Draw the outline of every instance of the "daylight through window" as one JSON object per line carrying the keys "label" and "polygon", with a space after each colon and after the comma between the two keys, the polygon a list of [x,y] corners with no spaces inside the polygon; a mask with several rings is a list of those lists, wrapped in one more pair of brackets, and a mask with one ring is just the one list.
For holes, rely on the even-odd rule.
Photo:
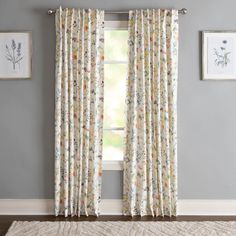
{"label": "daylight through window", "polygon": [[113,29],[111,30],[105,30],[105,47],[104,84],[104,121],[103,144],[103,160],[114,160],[118,161],[123,160],[124,134],[125,118],[125,107],[126,85],[128,53],[128,30]]}

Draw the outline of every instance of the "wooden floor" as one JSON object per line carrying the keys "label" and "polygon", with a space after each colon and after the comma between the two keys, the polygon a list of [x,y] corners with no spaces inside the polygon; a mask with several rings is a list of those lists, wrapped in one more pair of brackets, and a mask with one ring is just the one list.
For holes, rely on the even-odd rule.
{"label": "wooden floor", "polygon": [[18,216],[0,216],[0,236],[1,236],[5,235],[8,229],[13,221],[236,221],[236,216],[180,216],[172,218],[166,217],[159,217],[155,218],[151,217],[138,217],[116,216],[101,216],[97,218],[98,217],[87,217],[83,216],[79,218],[77,217],[68,217],[66,218],[61,216],[57,217],[53,216],[22,216],[16,215]]}

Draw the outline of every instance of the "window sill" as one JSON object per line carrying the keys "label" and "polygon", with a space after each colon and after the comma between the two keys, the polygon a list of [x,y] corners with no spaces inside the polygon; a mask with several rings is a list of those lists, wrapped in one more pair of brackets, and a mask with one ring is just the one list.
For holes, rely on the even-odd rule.
{"label": "window sill", "polygon": [[103,170],[109,170],[122,171],[123,169],[123,161],[113,161],[103,160],[102,164],[103,166]]}

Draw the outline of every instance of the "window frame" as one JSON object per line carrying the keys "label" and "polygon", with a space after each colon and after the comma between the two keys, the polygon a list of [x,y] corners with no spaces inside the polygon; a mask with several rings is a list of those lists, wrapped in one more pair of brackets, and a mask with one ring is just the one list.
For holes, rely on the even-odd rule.
{"label": "window frame", "polygon": [[[102,168],[103,170],[122,171],[123,169],[123,161],[117,160],[102,160]],[[108,30],[128,30],[128,21],[105,21],[105,31]],[[104,64],[126,64],[129,62],[127,61],[112,61],[108,60],[110,61],[104,61]],[[124,130],[124,127],[116,127],[112,128],[104,128],[103,131],[116,130]]]}

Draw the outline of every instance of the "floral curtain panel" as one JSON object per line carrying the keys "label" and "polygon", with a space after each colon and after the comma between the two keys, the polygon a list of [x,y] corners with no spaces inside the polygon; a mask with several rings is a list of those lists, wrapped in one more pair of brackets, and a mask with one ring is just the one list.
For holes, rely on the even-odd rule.
{"label": "floral curtain panel", "polygon": [[56,13],[56,80],[55,99],[56,103],[55,114],[55,214],[73,215],[98,215],[101,191],[102,149],[102,142],[103,98],[103,91],[104,77],[103,73],[104,43],[104,12],[99,10],[63,9],[59,9]]}
{"label": "floral curtain panel", "polygon": [[127,85],[127,113],[126,136],[126,146],[124,164],[124,200],[123,211],[125,215],[133,215],[176,216],[177,168],[176,164],[177,152],[176,130],[177,126],[176,122],[177,78],[178,56],[178,10],[136,10],[129,13],[129,69]]}

